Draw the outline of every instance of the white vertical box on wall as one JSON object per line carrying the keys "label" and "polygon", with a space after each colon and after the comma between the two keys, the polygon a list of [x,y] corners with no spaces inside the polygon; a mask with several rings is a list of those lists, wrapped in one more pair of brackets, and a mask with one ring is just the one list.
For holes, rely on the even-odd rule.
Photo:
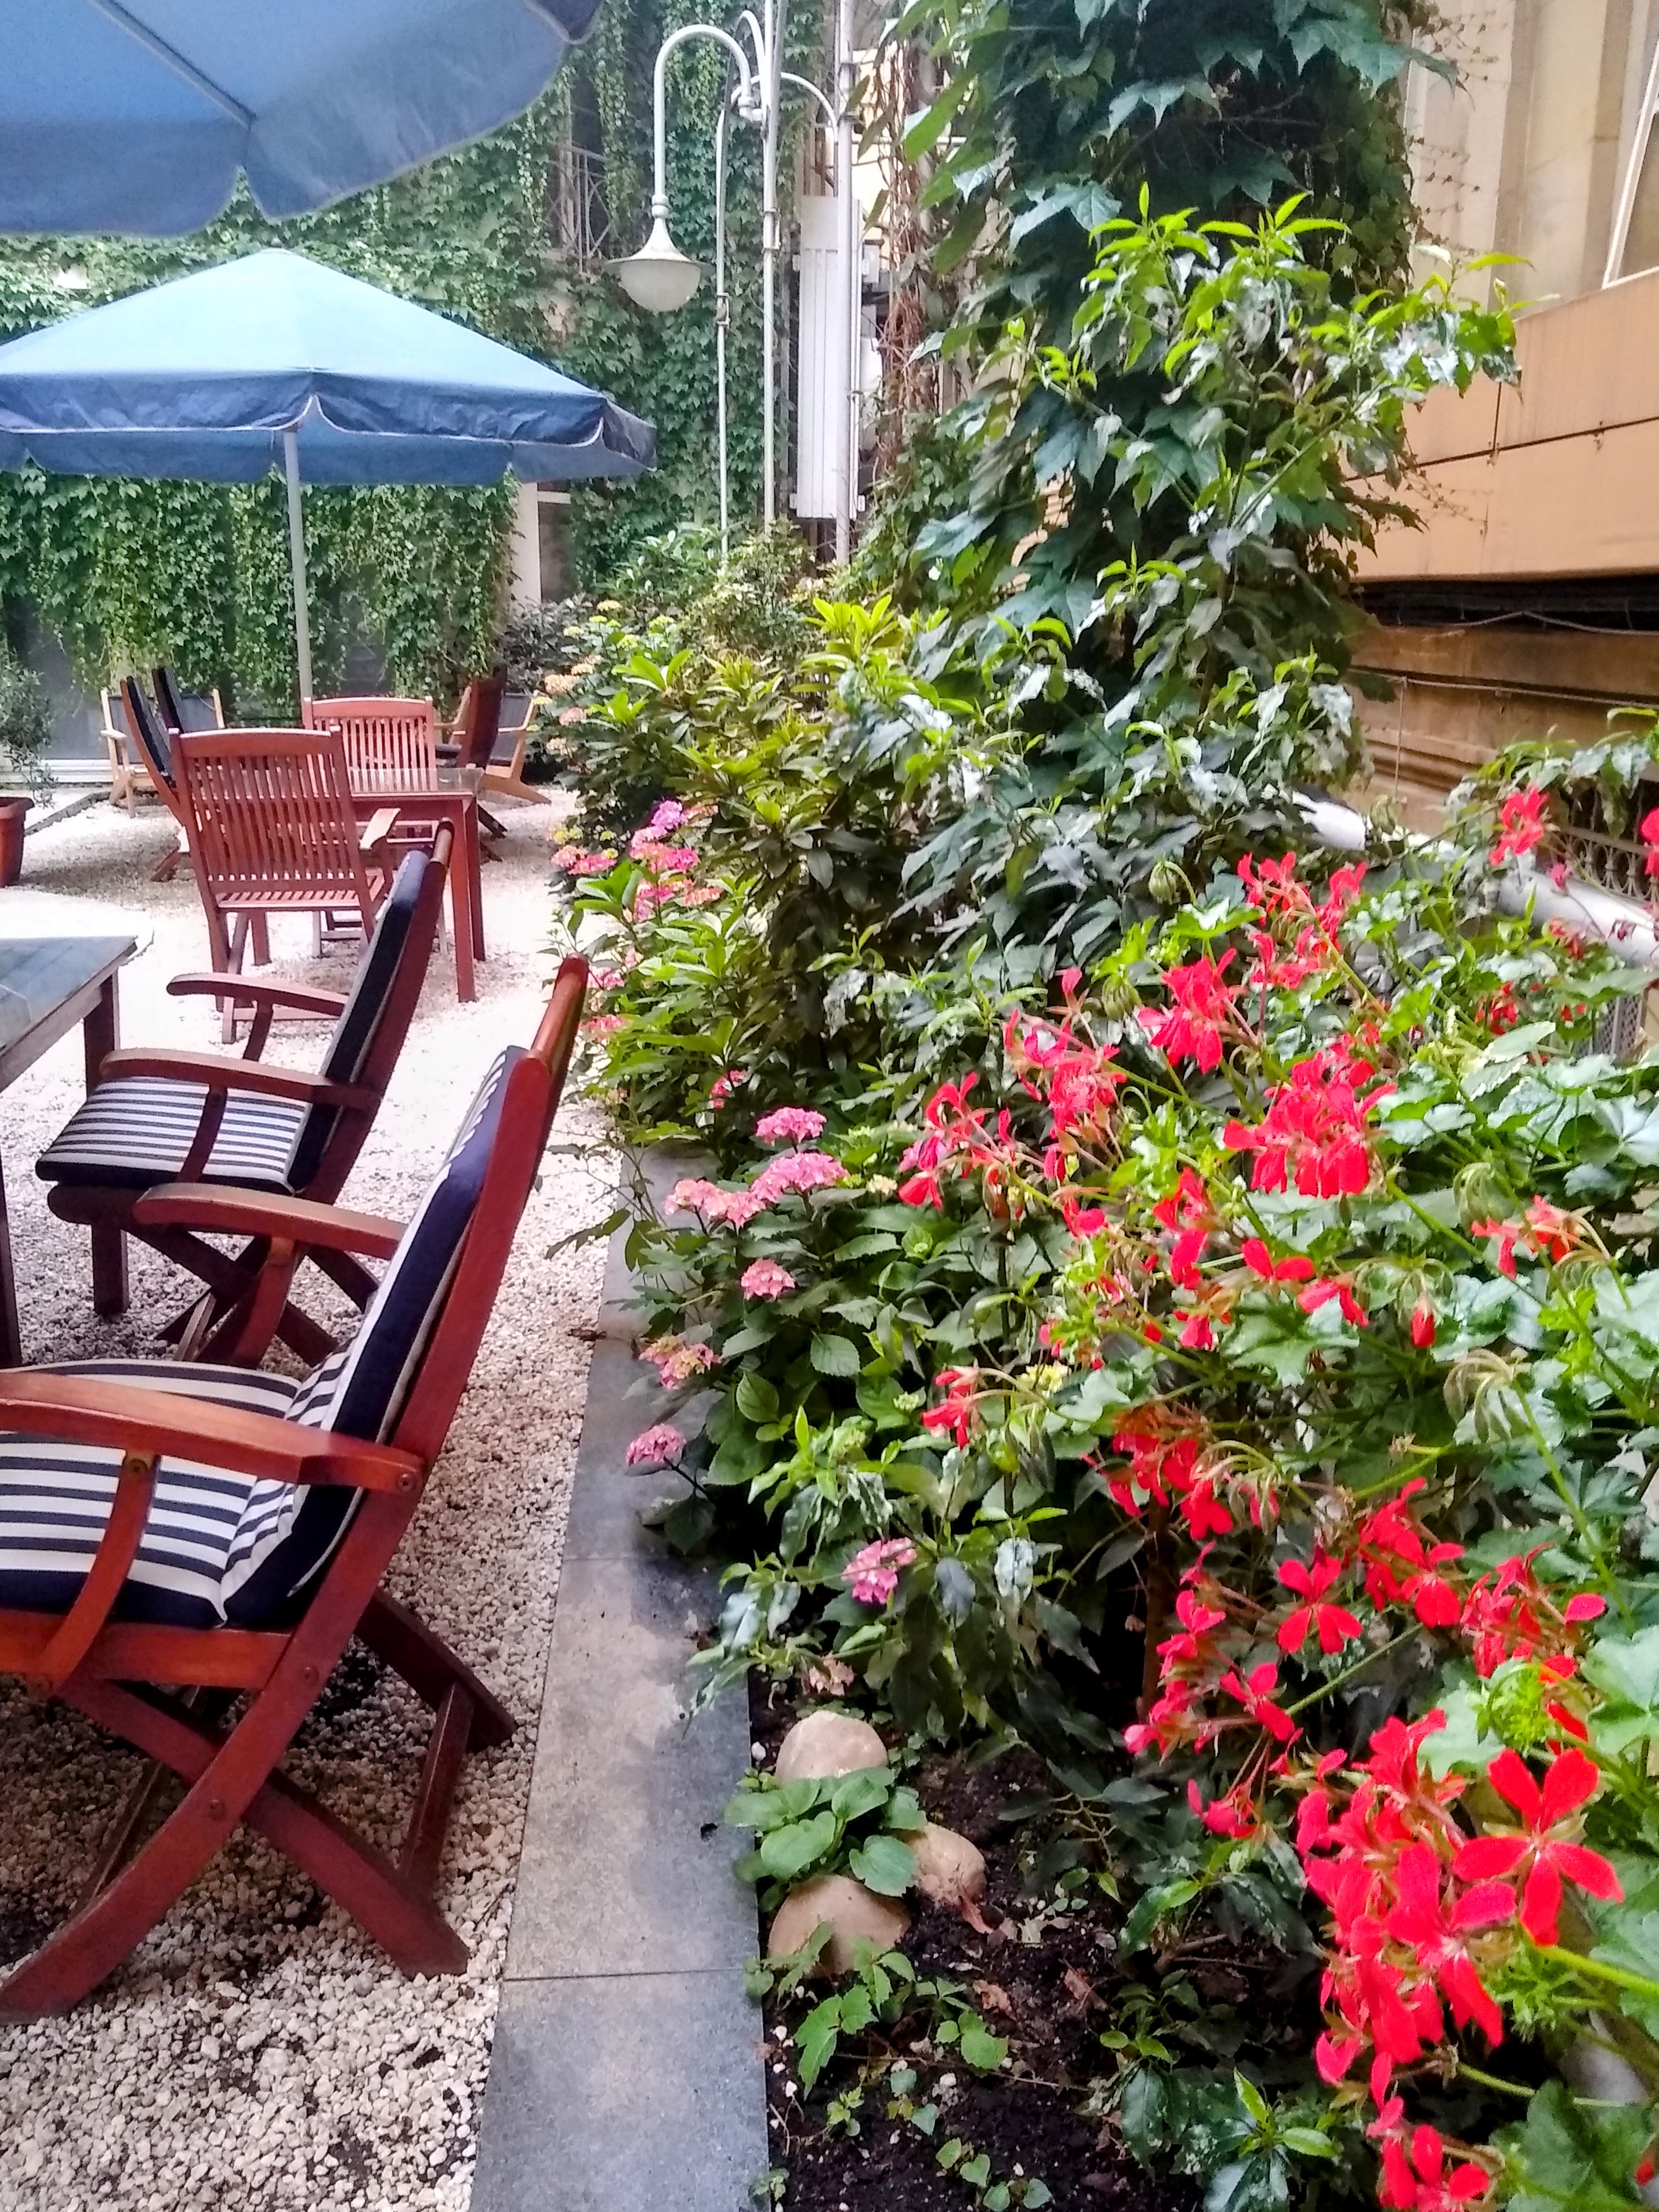
{"label": "white vertical box on wall", "polygon": [[840,274],[839,234],[836,199],[827,195],[799,199],[799,337],[797,354],[795,513],[803,520],[835,517],[841,444],[841,414],[845,392],[845,304]]}
{"label": "white vertical box on wall", "polygon": [[514,510],[510,538],[509,603],[514,609],[539,606],[543,595],[538,487],[536,483],[520,480],[516,486]]}

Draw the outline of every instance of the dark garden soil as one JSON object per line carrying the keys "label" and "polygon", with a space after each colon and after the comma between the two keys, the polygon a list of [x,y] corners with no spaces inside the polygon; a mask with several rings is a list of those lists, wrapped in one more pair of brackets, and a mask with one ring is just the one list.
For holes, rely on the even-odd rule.
{"label": "dark garden soil", "polygon": [[[929,1757],[911,1778],[931,1818],[970,1838],[988,1859],[987,1936],[952,1914],[923,1907],[902,1947],[921,1976],[946,1977],[964,1987],[992,2031],[1008,2040],[1013,2067],[985,2077],[901,2029],[890,2046],[868,2040],[860,2056],[915,2066],[918,2076],[910,2101],[939,2107],[931,2137],[890,2112],[886,2065],[875,2071],[854,2117],[857,2131],[825,2124],[830,2104],[856,2081],[859,2057],[837,2057],[809,2097],[801,2097],[779,2027],[800,2016],[801,2001],[766,2006],[769,2120],[772,2167],[787,2173],[781,2201],[788,2212],[972,2212],[979,2192],[937,2162],[936,2152],[953,2139],[988,2157],[993,2184],[1040,2178],[1055,2212],[1191,2212],[1200,2200],[1192,2185],[1147,2172],[1100,2120],[1080,2115],[1092,2082],[1112,2072],[1099,2033],[1109,2023],[1103,1996],[1111,1941],[1107,1918],[1091,1907],[1048,1910],[1021,1888],[1021,1828],[1004,1816],[1012,1801],[1044,1790],[1045,1769],[1029,1754],[1017,1753],[975,1768],[957,1759]],[[755,1741],[772,1753],[793,1715],[757,1691],[750,1700]]]}

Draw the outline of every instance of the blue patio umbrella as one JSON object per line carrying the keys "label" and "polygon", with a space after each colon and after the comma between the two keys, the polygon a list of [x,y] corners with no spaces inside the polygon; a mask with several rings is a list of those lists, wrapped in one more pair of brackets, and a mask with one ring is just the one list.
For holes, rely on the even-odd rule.
{"label": "blue patio umbrella", "polygon": [[0,230],[180,234],[201,227],[225,205],[241,172],[262,211],[273,217],[303,213],[387,178],[502,124],[537,98],[593,17],[598,0],[0,0]]}
{"label": "blue patio umbrella", "polygon": [[273,248],[75,314],[0,346],[0,468],[33,463],[50,473],[252,482],[278,468],[287,476],[301,692],[311,690],[301,483],[484,484],[509,473],[538,481],[635,477],[654,461],[653,429],[603,394],[452,320],[300,255]]}

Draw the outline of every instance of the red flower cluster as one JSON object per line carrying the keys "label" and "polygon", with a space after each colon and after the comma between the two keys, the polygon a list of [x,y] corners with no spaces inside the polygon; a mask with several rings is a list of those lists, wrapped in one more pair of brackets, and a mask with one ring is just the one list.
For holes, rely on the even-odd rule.
{"label": "red flower cluster", "polygon": [[1129,1467],[1101,1471],[1100,1479],[1113,1501],[1138,1518],[1149,1503],[1165,1509],[1175,1501],[1193,1538],[1201,1543],[1215,1535],[1231,1533],[1235,1523],[1220,1494],[1222,1467],[1207,1448],[1202,1430],[1153,1407],[1129,1417],[1111,1439],[1115,1451],[1129,1455]]}
{"label": "red flower cluster", "polygon": [[969,1439],[972,1419],[979,1397],[979,1370],[943,1369],[935,1375],[934,1382],[944,1387],[947,1394],[942,1403],[922,1411],[920,1424],[929,1431],[949,1430],[957,1446],[965,1446]]}
{"label": "red flower cluster", "polygon": [[1523,793],[1511,792],[1504,798],[1500,810],[1499,835],[1488,856],[1491,866],[1497,866],[1511,856],[1519,857],[1531,851],[1542,842],[1548,826],[1544,817],[1548,796],[1542,788],[1534,785]]}
{"label": "red flower cluster", "polygon": [[1363,1091],[1376,1073],[1370,1062],[1355,1055],[1351,1040],[1343,1038],[1291,1066],[1287,1079],[1271,1093],[1262,1121],[1253,1128],[1235,1119],[1225,1123],[1224,1142],[1231,1149],[1257,1153],[1250,1182],[1255,1190],[1282,1191],[1291,1179],[1304,1196],[1360,1195],[1372,1176],[1368,1123],[1377,1103],[1394,1086],[1379,1083]]}
{"label": "red flower cluster", "polygon": [[1231,951],[1218,963],[1207,955],[1164,973],[1160,979],[1176,1003],[1169,1009],[1141,1008],[1138,1017],[1150,1042],[1163,1051],[1173,1066],[1189,1057],[1204,1074],[1213,1071],[1222,1058],[1224,1036],[1231,1024],[1238,986],[1228,987],[1222,978],[1235,956]]}
{"label": "red flower cluster", "polygon": [[[1573,1670],[1570,1657],[1583,1626],[1606,1613],[1606,1600],[1592,1591],[1576,1592],[1559,1607],[1533,1571],[1533,1563],[1544,1547],[1509,1559],[1471,1587],[1463,1602],[1460,1627],[1471,1645],[1477,1674],[1488,1678],[1507,1659],[1567,1661],[1556,1677],[1564,1681]],[[1546,1708],[1571,1734],[1582,1734],[1583,1725],[1559,1704]]]}
{"label": "red flower cluster", "polygon": [[1495,1259],[1499,1270],[1512,1279],[1516,1276],[1515,1252],[1517,1243],[1524,1243],[1536,1256],[1555,1265],[1583,1249],[1588,1229],[1583,1215],[1556,1207],[1539,1196],[1529,1200],[1523,1222],[1489,1220],[1472,1224],[1471,1234],[1495,1240]]}
{"label": "red flower cluster", "polygon": [[923,1112],[929,1133],[908,1148],[901,1161],[898,1195],[902,1202],[912,1206],[942,1205],[941,1172],[953,1164],[959,1178],[965,1178],[977,1168],[986,1167],[1006,1175],[1014,1154],[1011,1121],[1006,1109],[1000,1114],[994,1138],[985,1128],[988,1109],[970,1109],[967,1098],[979,1079],[970,1071],[959,1085],[942,1085],[929,1100]]}
{"label": "red flower cluster", "polygon": [[[1057,1023],[1041,1018],[1028,1018],[1016,1009],[1005,1024],[1004,1041],[1007,1055],[1028,1094],[1048,1103],[1050,1119],[1049,1139],[1044,1158],[1044,1174],[1050,1182],[1058,1182],[1081,1147],[1109,1143],[1116,1091],[1127,1078],[1114,1066],[1116,1047],[1097,1046],[1075,1032],[1070,1013]],[[1068,970],[1060,981],[1075,977],[1076,971]]]}

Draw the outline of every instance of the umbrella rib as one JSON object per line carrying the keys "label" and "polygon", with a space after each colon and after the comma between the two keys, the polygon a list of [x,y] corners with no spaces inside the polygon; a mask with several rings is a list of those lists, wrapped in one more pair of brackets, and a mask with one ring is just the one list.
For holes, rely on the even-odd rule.
{"label": "umbrella rib", "polygon": [[252,112],[206,76],[116,0],[90,0],[90,4],[179,77],[220,108],[222,112],[245,128],[251,129],[255,120]]}

